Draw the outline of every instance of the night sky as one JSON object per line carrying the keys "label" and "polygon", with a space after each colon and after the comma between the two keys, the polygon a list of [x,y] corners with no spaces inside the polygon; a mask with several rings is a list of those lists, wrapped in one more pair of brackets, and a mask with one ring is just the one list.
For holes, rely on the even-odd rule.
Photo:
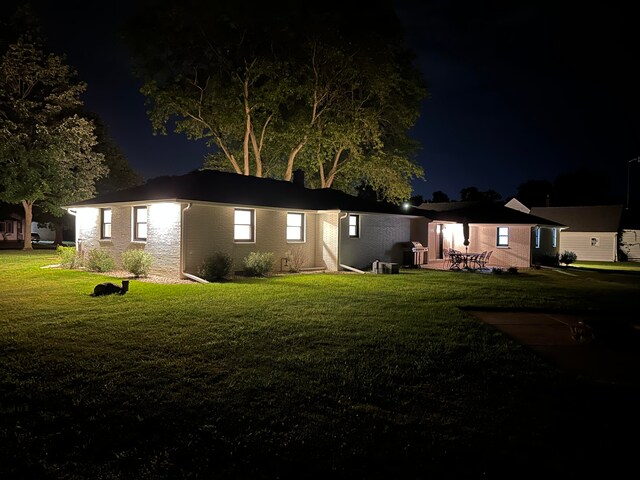
{"label": "night sky", "polygon": [[[432,192],[440,189],[456,200],[461,188],[475,186],[481,190],[494,189],[506,198],[515,194],[518,185],[529,179],[554,179],[558,174],[584,167],[602,172],[612,180],[613,192],[625,198],[628,160],[640,156],[640,98],[637,73],[640,50],[632,13],[607,3],[582,2],[573,7],[560,2],[530,1],[506,2],[446,1],[397,1],[397,11],[406,29],[407,41],[416,54],[416,64],[429,84],[430,98],[423,103],[421,118],[410,134],[423,144],[418,159],[425,169],[426,181],[414,181],[414,193],[430,198]],[[40,15],[52,50],[63,53],[89,87],[84,97],[87,108],[101,116],[133,167],[146,178],[171,174],[182,174],[200,167],[206,150],[203,142],[190,141],[181,135],[153,136],[139,82],[132,76],[126,46],[117,37],[117,30],[130,13],[132,1],[91,2],[59,1],[34,5]],[[632,164],[632,186],[640,182],[639,164]]]}

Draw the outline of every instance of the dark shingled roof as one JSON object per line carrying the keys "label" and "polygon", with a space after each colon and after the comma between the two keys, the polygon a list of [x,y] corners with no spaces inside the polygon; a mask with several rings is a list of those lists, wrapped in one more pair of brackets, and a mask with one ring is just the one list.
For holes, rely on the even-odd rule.
{"label": "dark shingled roof", "polygon": [[142,185],[106,194],[67,206],[74,207],[96,205],[168,200],[197,201],[261,207],[271,207],[306,210],[335,210],[424,216],[424,212],[416,208],[407,209],[390,203],[368,201],[333,189],[309,189],[291,182],[210,170],[201,170],[178,176],[168,176],[152,179]]}
{"label": "dark shingled roof", "polygon": [[623,205],[611,205],[607,206],[586,206],[564,207],[531,207],[531,213],[535,215],[565,224],[569,227],[567,231],[572,232],[617,232],[620,226],[623,208]]}
{"label": "dark shingled roof", "polygon": [[561,227],[565,225],[560,222],[553,221],[529,214],[500,205],[487,202],[451,202],[447,203],[424,203],[418,208],[425,209],[426,216],[434,220],[449,221],[460,223],[487,224],[514,224],[537,225],[556,226]]}

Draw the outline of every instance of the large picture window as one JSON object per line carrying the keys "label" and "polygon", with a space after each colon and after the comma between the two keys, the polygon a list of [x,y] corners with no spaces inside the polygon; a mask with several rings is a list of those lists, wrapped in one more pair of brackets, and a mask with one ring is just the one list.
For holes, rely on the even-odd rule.
{"label": "large picture window", "polygon": [[147,241],[147,207],[145,206],[143,207],[134,207],[133,210],[133,239],[136,241]]}
{"label": "large picture window", "polygon": [[255,211],[250,209],[235,209],[234,214],[234,241],[239,242],[254,242]]}
{"label": "large picture window", "polygon": [[348,218],[348,229],[349,237],[354,238],[359,238],[360,234],[360,216],[356,214],[350,214]]}
{"label": "large picture window", "polygon": [[112,233],[111,234],[112,220],[112,212],[111,208],[103,208],[99,211],[101,211],[101,239],[111,239]]}
{"label": "large picture window", "polygon": [[287,213],[286,240],[292,242],[304,242],[304,230],[305,222],[304,213]]}
{"label": "large picture window", "polygon": [[509,244],[509,227],[497,227],[497,243],[496,243],[498,247],[507,247]]}

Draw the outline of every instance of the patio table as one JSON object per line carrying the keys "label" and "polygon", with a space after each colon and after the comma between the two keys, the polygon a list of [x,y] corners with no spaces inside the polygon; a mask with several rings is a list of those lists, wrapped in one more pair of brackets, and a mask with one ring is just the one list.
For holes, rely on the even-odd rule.
{"label": "patio table", "polygon": [[458,252],[454,253],[451,253],[451,264],[450,269],[457,270],[462,268],[467,269],[469,268],[469,263],[471,263],[482,253],[475,253],[469,252],[467,253]]}

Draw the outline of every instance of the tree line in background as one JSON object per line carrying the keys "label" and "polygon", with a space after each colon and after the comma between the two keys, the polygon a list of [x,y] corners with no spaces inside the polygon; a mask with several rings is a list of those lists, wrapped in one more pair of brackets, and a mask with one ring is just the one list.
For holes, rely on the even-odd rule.
{"label": "tree line in background", "polygon": [[303,169],[310,187],[335,188],[354,193],[364,186],[374,191],[377,198],[399,202],[411,196],[411,180],[424,174],[413,158],[418,145],[407,136],[418,117],[421,100],[426,96],[426,89],[418,72],[411,64],[411,54],[404,45],[399,22],[389,2],[373,1],[364,6],[349,2],[262,2],[248,6],[242,2],[222,1],[205,3],[188,0],[177,2],[164,0],[144,9],[130,23],[125,34],[134,57],[136,73],[144,83],[142,90],[148,101],[150,118],[156,132],[164,134],[169,127],[194,139],[206,139],[213,150],[204,167],[230,171],[240,174],[291,180],[294,169]]}
{"label": "tree line in background", "polygon": [[[554,181],[533,179],[528,180],[519,185],[515,198],[528,207],[555,206],[585,206],[619,204],[624,204],[624,199],[611,194],[609,180],[606,173],[583,168],[573,171],[559,174]],[[499,202],[504,199],[499,193],[491,189],[483,191],[473,186],[461,189],[459,200],[452,200],[444,191],[434,191],[430,199],[424,199],[422,195],[411,196],[411,204],[418,205],[424,202],[435,203],[457,201],[490,202]]]}
{"label": "tree line in background", "polygon": [[107,128],[97,115],[86,111],[80,96],[86,91],[87,85],[78,79],[75,70],[67,64],[65,58],[47,51],[36,19],[28,7],[21,7],[10,17],[3,18],[0,40],[0,200],[12,204],[21,204],[24,210],[24,249],[31,249],[31,224],[35,208],[38,222],[56,224],[56,241],[61,242],[63,210],[60,206],[92,197],[98,190],[102,193],[140,183],[142,178],[131,169],[119,148],[109,136]]}

